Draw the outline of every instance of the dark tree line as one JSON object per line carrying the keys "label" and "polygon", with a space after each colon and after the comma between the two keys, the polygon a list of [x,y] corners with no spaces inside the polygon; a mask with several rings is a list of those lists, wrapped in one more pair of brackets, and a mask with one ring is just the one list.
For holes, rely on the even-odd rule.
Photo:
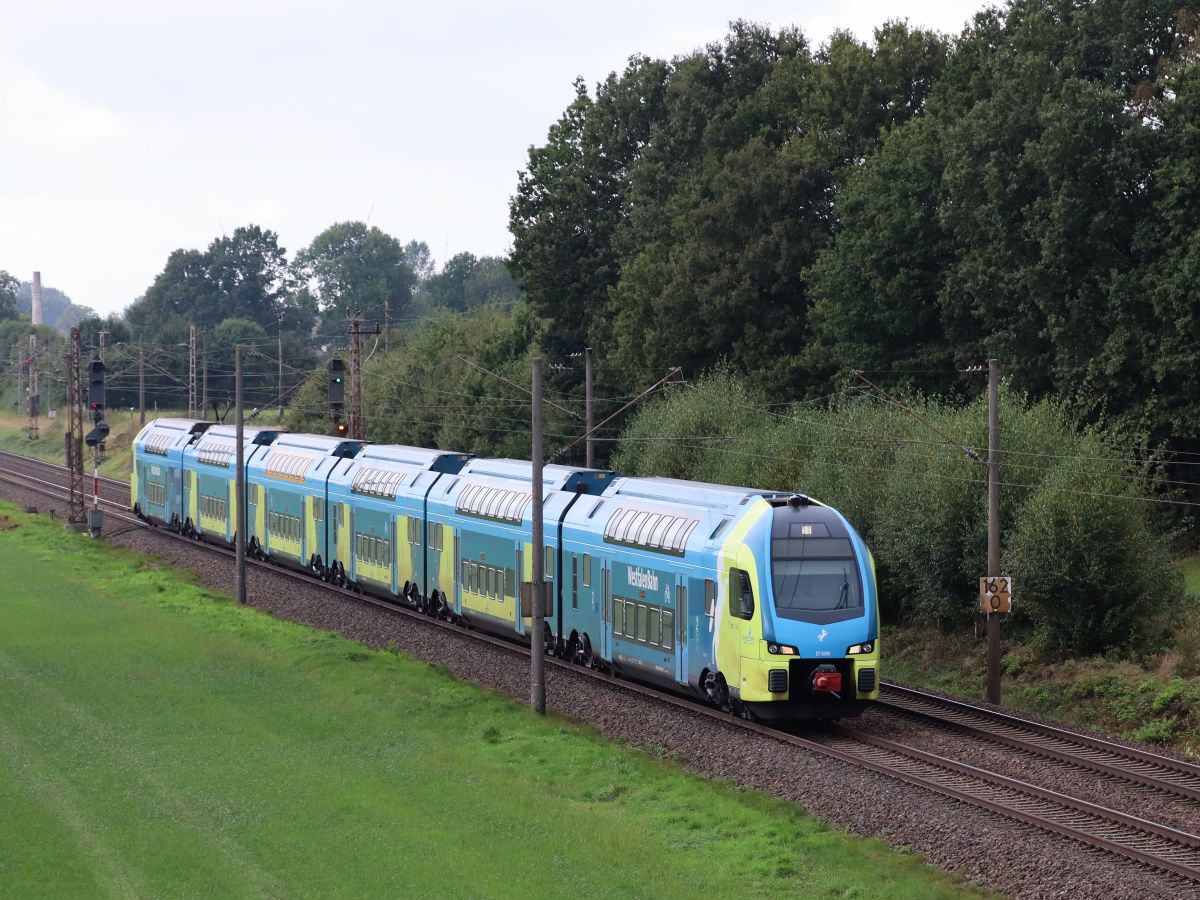
{"label": "dark tree line", "polygon": [[512,266],[545,326],[547,350],[564,354],[592,344],[616,388],[649,383],[674,364],[695,375],[723,359],[779,400],[824,395],[854,368],[892,373],[892,381],[932,394],[960,390],[959,368],[998,355],[1016,390],[1070,400],[1081,418],[1118,424],[1152,445],[1200,451],[1200,385],[1196,368],[1200,240],[1200,68],[1197,64],[1197,4],[1174,0],[1071,2],[1067,0],[1015,0],[981,14],[955,39],[889,22],[867,44],[842,33],[815,49],[797,32],[735,23],[722,43],[668,62],[638,56],[590,92],[583,83],[542,146],[532,148],[511,204]]}

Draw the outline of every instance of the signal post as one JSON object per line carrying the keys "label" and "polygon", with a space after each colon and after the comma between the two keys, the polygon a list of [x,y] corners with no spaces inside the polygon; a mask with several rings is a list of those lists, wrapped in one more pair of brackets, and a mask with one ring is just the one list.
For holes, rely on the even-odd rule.
{"label": "signal post", "polygon": [[99,508],[99,486],[98,469],[101,451],[109,432],[109,426],[104,422],[105,398],[105,366],[101,358],[97,357],[90,362],[88,392],[88,404],[94,426],[84,439],[86,444],[93,449],[93,504],[87,515],[89,535],[93,537],[100,537],[102,525],[102,512]]}

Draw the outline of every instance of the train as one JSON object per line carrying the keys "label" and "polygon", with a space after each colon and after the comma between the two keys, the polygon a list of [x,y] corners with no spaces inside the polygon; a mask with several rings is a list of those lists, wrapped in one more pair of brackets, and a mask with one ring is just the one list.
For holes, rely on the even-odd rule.
{"label": "train", "polygon": [[[242,429],[248,554],[485,632],[530,642],[531,619],[521,603],[521,585],[532,580],[534,552],[544,554],[547,606],[541,639],[548,652],[589,667],[695,696],[738,715],[772,723],[857,715],[879,696],[879,607],[873,557],[857,531],[838,510],[800,493],[646,477],[554,464],[543,466],[544,547],[532,544],[533,468],[530,461],[480,458],[471,454],[374,443],[260,427]],[[147,423],[132,443],[131,505],[141,519],[205,541],[231,546],[237,537],[236,432],[232,426],[199,420],[162,418]]]}

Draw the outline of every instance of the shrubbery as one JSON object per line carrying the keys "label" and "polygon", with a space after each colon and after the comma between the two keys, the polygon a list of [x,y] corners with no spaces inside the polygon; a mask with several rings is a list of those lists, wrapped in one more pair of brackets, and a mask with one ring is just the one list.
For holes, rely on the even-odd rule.
{"label": "shrubbery", "polygon": [[[986,458],[986,401],[960,406],[923,398],[904,402],[962,445],[949,445],[907,412],[869,396],[844,397],[824,405],[771,406],[730,374],[720,372],[644,408],[632,421],[612,467],[629,475],[664,475],[803,492],[839,508],[860,529],[875,554],[885,615],[894,620],[948,628],[971,622],[977,614],[977,578],[986,571],[986,469],[960,449],[968,446]],[[1073,653],[1146,646],[1162,634],[1161,624],[1183,591],[1180,577],[1170,560],[1165,539],[1151,530],[1139,488],[1140,474],[1102,432],[1077,432],[1066,409],[1051,401],[1032,403],[1009,390],[1002,392],[1002,569],[1015,578],[1017,595],[1012,624],[1024,626],[1046,652]]]}

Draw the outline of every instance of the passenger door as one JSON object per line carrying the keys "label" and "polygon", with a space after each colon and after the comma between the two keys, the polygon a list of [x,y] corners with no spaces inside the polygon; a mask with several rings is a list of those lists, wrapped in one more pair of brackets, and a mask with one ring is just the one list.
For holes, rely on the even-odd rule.
{"label": "passenger door", "polygon": [[673,639],[675,650],[675,682],[681,684],[687,681],[687,584],[684,575],[677,575],[675,593],[674,624],[675,633]]}

